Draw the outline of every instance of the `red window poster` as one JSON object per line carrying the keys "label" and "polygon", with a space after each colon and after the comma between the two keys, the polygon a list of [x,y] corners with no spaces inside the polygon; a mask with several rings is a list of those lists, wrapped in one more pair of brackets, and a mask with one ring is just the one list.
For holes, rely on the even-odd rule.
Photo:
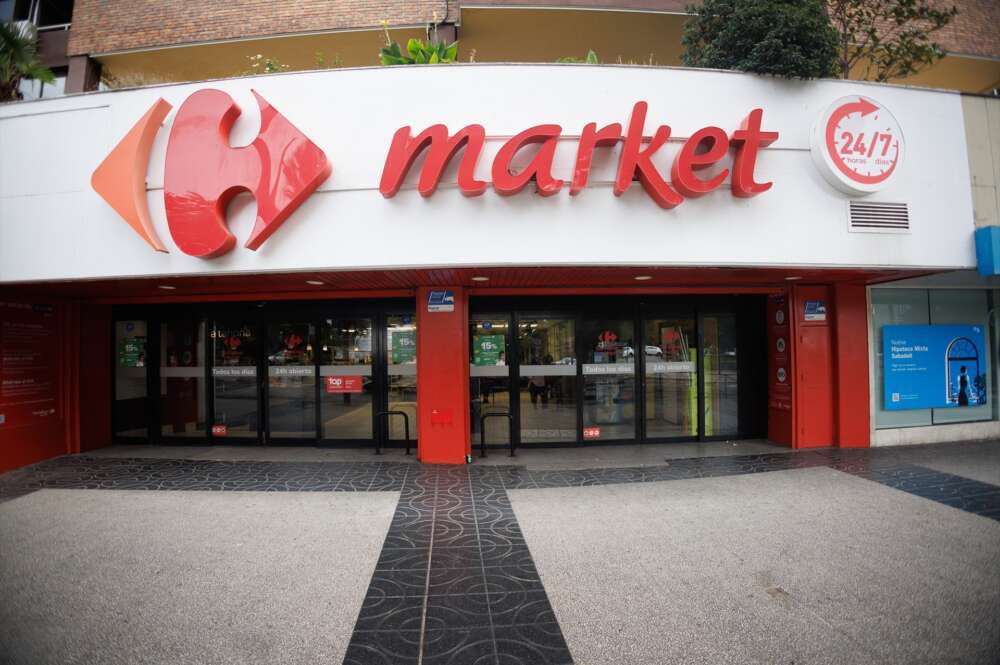
{"label": "red window poster", "polygon": [[360,393],[363,391],[363,376],[327,376],[325,379],[326,390],[327,394]]}
{"label": "red window poster", "polygon": [[583,430],[583,439],[596,439],[601,437],[601,431],[599,427],[584,427]]}
{"label": "red window poster", "polygon": [[59,340],[57,332],[58,319],[52,306],[9,302],[0,302],[0,429],[34,424],[41,420],[59,418],[58,385]]}
{"label": "red window poster", "polygon": [[228,429],[226,425],[213,425],[211,429],[212,435],[216,437],[224,437],[228,434]]}

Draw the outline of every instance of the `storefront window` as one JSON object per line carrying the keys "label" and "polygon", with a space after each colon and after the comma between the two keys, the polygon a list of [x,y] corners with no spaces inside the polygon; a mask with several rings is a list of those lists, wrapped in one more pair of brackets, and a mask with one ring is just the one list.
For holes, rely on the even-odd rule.
{"label": "storefront window", "polygon": [[509,369],[509,320],[504,317],[475,317],[470,323],[470,381],[472,446],[476,446],[482,441],[481,434],[484,427],[487,444],[510,444],[509,420],[499,415],[482,420],[482,416],[488,414],[511,415],[509,393],[510,388]]}
{"label": "storefront window", "polygon": [[702,324],[704,387],[704,436],[721,436],[738,434],[738,364],[736,319],[734,315],[725,314],[721,315],[705,315],[702,319]]}
{"label": "storefront window", "polygon": [[213,357],[212,376],[213,382],[214,416],[211,431],[214,438],[256,438],[260,430],[260,422],[258,406],[257,357],[258,342],[254,322],[237,320],[214,321],[210,330]]}
{"label": "storefront window", "polygon": [[160,418],[161,434],[165,437],[204,437],[206,433],[205,398],[205,375],[204,322],[195,320],[166,321],[160,325]]}
{"label": "storefront window", "polygon": [[[994,400],[992,370],[993,348],[989,318],[989,294],[986,290],[968,289],[932,289],[880,288],[871,290],[873,337],[875,356],[873,386],[876,397],[875,424],[878,429],[989,420],[993,417]],[[941,377],[940,395],[934,392],[933,398],[942,405],[929,408],[886,408],[885,381],[885,350],[883,346],[883,328],[890,325],[929,326],[928,331],[934,331],[933,326],[966,326],[979,328],[979,335],[965,336],[950,332],[947,346],[942,346],[939,357]],[[913,360],[915,370],[923,370],[922,360]],[[926,391],[938,391],[936,386],[920,388]]]}
{"label": "storefront window", "polygon": [[143,320],[126,320],[115,322],[116,348],[115,396],[114,412],[115,434],[121,437],[146,437],[148,432],[147,383],[147,322]]}
{"label": "storefront window", "polygon": [[594,442],[635,438],[635,360],[634,325],[632,320],[610,319],[584,321],[583,331],[587,356],[582,368],[584,383],[583,436],[584,442]]}
{"label": "storefront window", "polygon": [[[391,315],[386,318],[386,337],[388,392],[388,411],[402,411],[408,415],[411,439],[416,439],[417,423],[417,332],[415,318],[411,313],[406,315]],[[392,415],[389,419],[389,439],[403,440],[405,436],[403,419]]]}
{"label": "storefront window", "polygon": [[645,397],[646,437],[651,438],[692,437],[697,435],[698,420],[697,379],[697,343],[693,316],[645,321]]}
{"label": "storefront window", "polygon": [[373,360],[373,332],[372,319],[326,319],[322,326],[320,340],[320,358],[322,437],[329,439],[356,440],[367,440],[372,438],[373,401],[374,387],[372,374]]}
{"label": "storefront window", "polygon": [[267,398],[269,435],[273,438],[301,438],[312,439],[316,437],[316,388],[314,343],[315,329],[311,323],[289,322],[268,325],[268,354],[267,358],[268,386]]}
{"label": "storefront window", "polygon": [[576,364],[574,320],[569,318],[524,318],[520,319],[518,326],[518,348],[520,367],[519,396],[521,443],[575,441],[577,437],[576,394]]}

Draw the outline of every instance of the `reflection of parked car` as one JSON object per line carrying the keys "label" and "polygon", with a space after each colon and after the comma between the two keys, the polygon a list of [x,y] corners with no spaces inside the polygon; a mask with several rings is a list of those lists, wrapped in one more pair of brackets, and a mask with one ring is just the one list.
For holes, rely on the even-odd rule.
{"label": "reflection of parked car", "polygon": [[662,357],[663,353],[662,349],[660,347],[653,345],[645,345],[645,354],[649,356],[653,356]]}
{"label": "reflection of parked car", "polygon": [[568,365],[576,365],[575,358],[569,357],[564,357],[553,364]]}

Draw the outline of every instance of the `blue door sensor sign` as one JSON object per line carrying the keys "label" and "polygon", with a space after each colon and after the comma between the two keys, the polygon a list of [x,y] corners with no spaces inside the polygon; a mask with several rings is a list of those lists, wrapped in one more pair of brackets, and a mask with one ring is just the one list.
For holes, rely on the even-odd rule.
{"label": "blue door sensor sign", "polygon": [[427,312],[454,312],[454,292],[450,290],[441,290],[439,291],[430,291],[428,295]]}

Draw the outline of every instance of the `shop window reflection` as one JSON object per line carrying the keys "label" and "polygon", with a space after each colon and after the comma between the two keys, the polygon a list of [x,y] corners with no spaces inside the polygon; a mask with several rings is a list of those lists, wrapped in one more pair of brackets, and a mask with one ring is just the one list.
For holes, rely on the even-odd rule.
{"label": "shop window reflection", "polygon": [[510,414],[509,343],[509,319],[497,317],[475,317],[470,323],[470,380],[472,445],[476,446],[481,442],[482,428],[485,428],[487,445],[508,445],[510,440],[509,422],[508,418],[492,417],[482,421],[481,417],[486,414]]}
{"label": "shop window reflection", "polygon": [[[417,428],[417,332],[414,314],[386,316],[386,338],[388,393],[388,411],[402,411],[408,415],[411,439],[416,436]],[[401,417],[390,417],[389,422],[389,440],[405,440],[404,422]]]}
{"label": "shop window reflection", "polygon": [[734,315],[721,314],[719,315],[705,315],[702,320],[703,330],[703,364],[705,397],[704,402],[704,433],[706,437],[738,434],[738,399],[737,368],[738,370],[736,319]]}
{"label": "shop window reflection", "polygon": [[634,325],[632,320],[613,319],[585,320],[583,327],[583,333],[587,348],[587,357],[583,366],[584,392],[583,421],[583,438],[585,442],[596,442],[610,440],[635,439],[635,362]]}
{"label": "shop window reflection", "polygon": [[190,320],[177,320],[160,323],[160,423],[162,437],[203,437],[206,433],[206,426],[204,321]]}
{"label": "shop window reflection", "polygon": [[250,438],[258,436],[259,426],[257,373],[257,338],[253,321],[214,321],[209,333],[213,356],[212,376],[213,380],[214,420],[212,427],[213,436],[219,438]]}
{"label": "shop window reflection", "polygon": [[115,397],[113,415],[114,429],[117,436],[127,438],[144,438],[148,435],[147,384],[147,322],[143,320],[115,321],[116,350],[115,381]]}
{"label": "shop window reflection", "polygon": [[372,374],[373,358],[373,328],[371,318],[358,319],[325,319],[321,329],[319,354],[320,360],[322,436],[328,439],[351,440],[370,440],[373,434],[372,429],[374,384]]}
{"label": "shop window reflection", "polygon": [[697,344],[693,314],[682,317],[649,320],[645,322],[644,348],[645,360],[645,413],[647,438],[693,437],[697,435],[698,419],[697,378]]}
{"label": "shop window reflection", "polygon": [[574,321],[568,318],[522,318],[518,324],[518,350],[520,366],[519,397],[521,443],[575,441],[577,437],[576,393],[576,363]]}
{"label": "shop window reflection", "polygon": [[297,438],[314,439],[316,435],[316,415],[314,342],[315,328],[311,323],[289,322],[268,325],[268,397],[269,435],[273,438]]}

